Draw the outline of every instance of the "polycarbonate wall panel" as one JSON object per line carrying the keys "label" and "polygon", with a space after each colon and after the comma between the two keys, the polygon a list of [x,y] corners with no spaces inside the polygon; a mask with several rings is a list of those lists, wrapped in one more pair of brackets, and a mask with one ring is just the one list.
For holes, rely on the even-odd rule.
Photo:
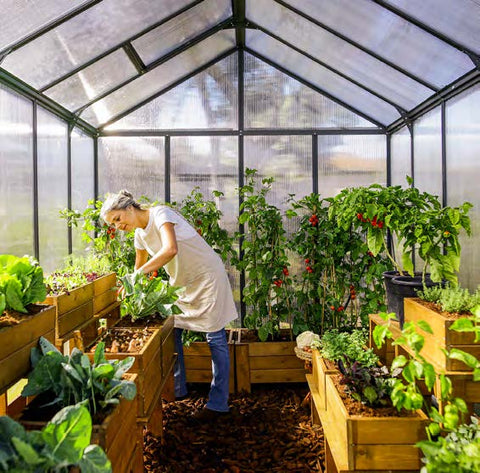
{"label": "polycarbonate wall panel", "polygon": [[34,209],[33,194],[33,153],[32,102],[9,91],[0,84],[0,229],[1,233],[0,244],[0,253],[13,254],[20,257],[26,254],[34,256],[33,227],[33,213]]}
{"label": "polycarbonate wall panel", "polygon": [[29,35],[47,25],[57,18],[62,16],[73,10],[79,6],[87,2],[84,0],[31,0],[27,1],[11,0],[1,0],[1,8],[3,17],[2,26],[0,29],[0,50],[5,49]]}
{"label": "polycarbonate wall panel", "polygon": [[89,107],[80,115],[83,119],[95,126],[101,125],[123,112],[148,99],[175,82],[186,76],[193,71],[224,53],[233,47],[235,43],[235,35],[233,30],[219,32],[148,72]]}
{"label": "polycarbonate wall panel", "polygon": [[[325,64],[392,101],[397,105],[408,110],[422,102],[432,93],[431,89],[427,88],[367,53],[343,40],[272,0],[255,0],[246,2],[246,17],[250,20]],[[282,62],[282,56],[278,56],[276,62]]]}
{"label": "polycarbonate wall panel", "polygon": [[386,137],[382,135],[323,135],[318,137],[318,193],[324,198],[334,196],[346,187],[366,186],[375,183],[386,184]]}
{"label": "polycarbonate wall panel", "polygon": [[391,138],[391,185],[400,185],[403,187],[408,187],[406,176],[412,177],[411,148],[411,135],[408,128],[404,127],[399,131],[393,134]]}
{"label": "polycarbonate wall panel", "polygon": [[[360,45],[417,77],[439,88],[446,85],[472,69],[472,61],[463,53],[411,23],[370,0],[341,0],[329,1],[307,0],[287,0],[289,4],[323,24],[331,28]],[[451,10],[457,11],[457,2],[454,4],[450,1]]]}
{"label": "polycarbonate wall panel", "polygon": [[8,56],[2,65],[6,69],[36,88],[43,87],[53,80],[61,77],[90,60],[118,45],[141,31],[155,24],[191,2],[188,0],[164,0],[152,2],[151,0],[104,0],[24,46]]}
{"label": "polycarbonate wall panel", "polygon": [[[267,201],[276,206],[283,212],[291,206],[287,202],[290,193],[295,195],[295,199],[299,200],[313,191],[312,172],[312,136],[297,136],[277,135],[275,136],[245,136],[244,143],[244,168],[257,169],[257,182],[260,183],[262,178],[271,177],[275,179],[267,196]],[[296,230],[296,221],[285,219],[284,223],[288,234]]]}
{"label": "polycarbonate wall panel", "polygon": [[[230,233],[238,230],[237,218],[238,214],[238,138],[233,136],[223,137],[208,136],[204,137],[171,137],[171,180],[170,185],[171,201],[179,203],[198,185],[206,200],[216,200],[223,215],[222,224]],[[224,197],[217,199],[212,198],[212,190],[217,190],[224,193]]]}
{"label": "polycarbonate wall panel", "polygon": [[[170,145],[171,153],[171,181],[170,185],[171,195],[171,200],[179,205],[184,198],[188,196],[196,186],[203,195],[205,200],[213,200],[223,214],[220,225],[232,235],[238,230],[238,138],[233,136],[225,137],[211,137],[172,137]],[[227,264],[227,270],[238,312],[240,313],[240,274],[236,269]],[[214,198],[211,192],[215,190],[223,192],[225,196],[218,198]]]}
{"label": "polycarbonate wall panel", "polygon": [[[71,201],[72,209],[83,212],[87,206],[89,200],[95,198],[94,183],[94,148],[93,139],[76,128],[72,133],[71,138]],[[82,241],[81,236],[82,230],[80,224],[79,227],[72,227],[72,236],[73,252],[79,252],[86,247],[86,243]]]}
{"label": "polycarbonate wall panel", "polygon": [[205,0],[187,11],[133,41],[132,44],[141,58],[144,64],[148,65],[180,46],[193,39],[198,35],[225,20],[232,15],[232,8],[230,0]]}
{"label": "polycarbonate wall panel", "polygon": [[415,121],[413,134],[414,140],[414,185],[422,191],[428,192],[439,197],[442,202],[442,150],[441,127],[441,112],[440,107],[438,107]]}
{"label": "polycarbonate wall panel", "polygon": [[118,50],[110,54],[56,85],[46,90],[45,94],[70,110],[74,111],[104,93],[125,81],[137,75],[137,70],[123,50]]}
{"label": "polycarbonate wall panel", "polygon": [[260,31],[248,29],[246,33],[246,46],[273,63],[279,64],[289,72],[343,103],[348,105],[361,114],[384,125],[388,125],[400,117],[399,111],[384,101],[308,58]]}
{"label": "polycarbonate wall panel", "polygon": [[467,287],[471,290],[475,290],[480,283],[479,263],[480,259],[480,195],[478,178],[480,174],[480,162],[479,158],[480,142],[480,86],[478,85],[447,102],[446,114],[447,200],[448,205],[455,206],[460,205],[467,201],[471,202],[474,206],[469,213],[472,229],[472,236],[468,237],[464,232],[460,240],[462,251],[459,280],[461,285]]}
{"label": "polycarbonate wall panel", "polygon": [[39,107],[37,117],[38,161],[38,209],[39,231],[39,260],[45,272],[50,272],[62,266],[68,253],[68,229],[66,221],[60,218],[59,211],[68,207],[68,129],[67,124]]}
{"label": "polycarbonate wall panel", "polygon": [[376,127],[375,125],[329,99],[250,54],[245,53],[245,76],[244,80],[245,100],[245,128],[332,128]]}
{"label": "polycarbonate wall panel", "polygon": [[386,0],[386,3],[393,5],[414,18],[466,46],[478,54],[480,53],[480,31],[479,27],[480,17],[480,4],[475,0],[423,0],[420,2],[413,2],[410,0]]}
{"label": "polycarbonate wall panel", "polygon": [[99,198],[103,199],[106,193],[116,193],[123,189],[130,190],[136,199],[145,196],[152,200],[165,201],[165,146],[163,137],[104,137],[98,139],[98,174]]}
{"label": "polycarbonate wall panel", "polygon": [[104,129],[108,130],[132,129],[210,129],[214,128],[231,129],[237,129],[238,111],[238,58],[236,52],[179,85],[123,118]]}

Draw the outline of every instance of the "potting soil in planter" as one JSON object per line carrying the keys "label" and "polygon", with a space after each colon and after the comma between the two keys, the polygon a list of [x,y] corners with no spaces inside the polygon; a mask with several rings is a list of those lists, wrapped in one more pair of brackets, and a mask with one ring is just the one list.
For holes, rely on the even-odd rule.
{"label": "potting soil in planter", "polygon": [[139,329],[119,327],[116,327],[108,330],[98,339],[94,343],[88,350],[90,353],[94,353],[99,342],[105,342],[105,353],[127,353],[140,352],[154,331],[147,328]]}

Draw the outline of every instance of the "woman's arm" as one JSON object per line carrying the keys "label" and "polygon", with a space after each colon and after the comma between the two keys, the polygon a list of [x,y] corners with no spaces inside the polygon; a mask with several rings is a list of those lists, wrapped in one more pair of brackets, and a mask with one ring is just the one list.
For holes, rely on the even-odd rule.
{"label": "woman's arm", "polygon": [[[176,237],[174,228],[174,224],[167,222],[160,227],[160,232],[162,240],[162,248],[147,261],[148,259],[142,260],[142,255],[139,256],[139,252],[145,251],[145,255],[148,253],[144,250],[137,250],[135,268],[141,270],[146,274],[159,269],[175,257],[178,250]],[[137,261],[142,264],[137,265]]]}
{"label": "woman's arm", "polygon": [[138,269],[145,264],[148,260],[148,252],[144,249],[136,249],[135,269],[136,270]]}

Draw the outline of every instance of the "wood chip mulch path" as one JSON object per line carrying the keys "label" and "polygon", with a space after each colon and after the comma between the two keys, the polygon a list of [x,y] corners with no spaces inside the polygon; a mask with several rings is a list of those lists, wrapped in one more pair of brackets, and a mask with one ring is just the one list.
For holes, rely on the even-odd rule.
{"label": "wood chip mulch path", "polygon": [[320,426],[311,424],[309,402],[305,399],[309,389],[303,385],[266,385],[253,385],[251,393],[238,394],[230,396],[231,415],[206,425],[199,424],[190,416],[205,405],[208,388],[204,385],[193,385],[188,399],[164,404],[164,436],[163,441],[146,432],[144,448],[145,471],[155,473],[261,473],[265,472],[292,473],[307,473],[322,472],[324,457],[323,432]]}

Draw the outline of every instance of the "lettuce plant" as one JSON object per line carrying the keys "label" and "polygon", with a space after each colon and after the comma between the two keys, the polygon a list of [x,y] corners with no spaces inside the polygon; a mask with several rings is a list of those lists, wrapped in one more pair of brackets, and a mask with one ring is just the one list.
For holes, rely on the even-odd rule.
{"label": "lettuce plant", "polygon": [[136,383],[121,378],[134,363],[134,357],[128,357],[122,360],[106,360],[104,353],[104,343],[100,341],[95,351],[93,363],[90,363],[90,358],[75,347],[70,356],[64,355],[42,336],[39,341],[40,348],[33,348],[31,354],[33,368],[28,377],[28,382],[22,392],[22,396],[32,396],[47,392],[52,394],[53,399],[52,404],[57,404],[61,408],[72,404],[81,403],[87,407],[93,416],[100,408],[105,408],[119,403],[121,396],[131,401],[136,395]]}
{"label": "lettuce plant", "polygon": [[102,448],[97,445],[89,445],[92,431],[92,419],[87,409],[80,404],[65,407],[56,414],[41,431],[26,431],[21,424],[6,416],[0,417],[0,472],[19,473],[66,473],[71,471],[71,467],[78,467],[84,473],[112,473],[111,464]]}
{"label": "lettuce plant", "polygon": [[0,314],[6,311],[15,311],[23,313],[28,313],[28,305],[35,303],[44,301],[46,294],[46,290],[43,278],[43,271],[36,260],[31,257],[25,256],[20,258],[13,255],[0,255]]}
{"label": "lettuce plant", "polygon": [[122,316],[130,315],[133,321],[147,317],[157,313],[164,318],[170,315],[182,313],[178,306],[174,304],[178,297],[178,293],[182,288],[171,286],[160,278],[150,277],[140,273],[132,273],[119,278],[124,288],[124,299],[122,300],[121,311]]}

